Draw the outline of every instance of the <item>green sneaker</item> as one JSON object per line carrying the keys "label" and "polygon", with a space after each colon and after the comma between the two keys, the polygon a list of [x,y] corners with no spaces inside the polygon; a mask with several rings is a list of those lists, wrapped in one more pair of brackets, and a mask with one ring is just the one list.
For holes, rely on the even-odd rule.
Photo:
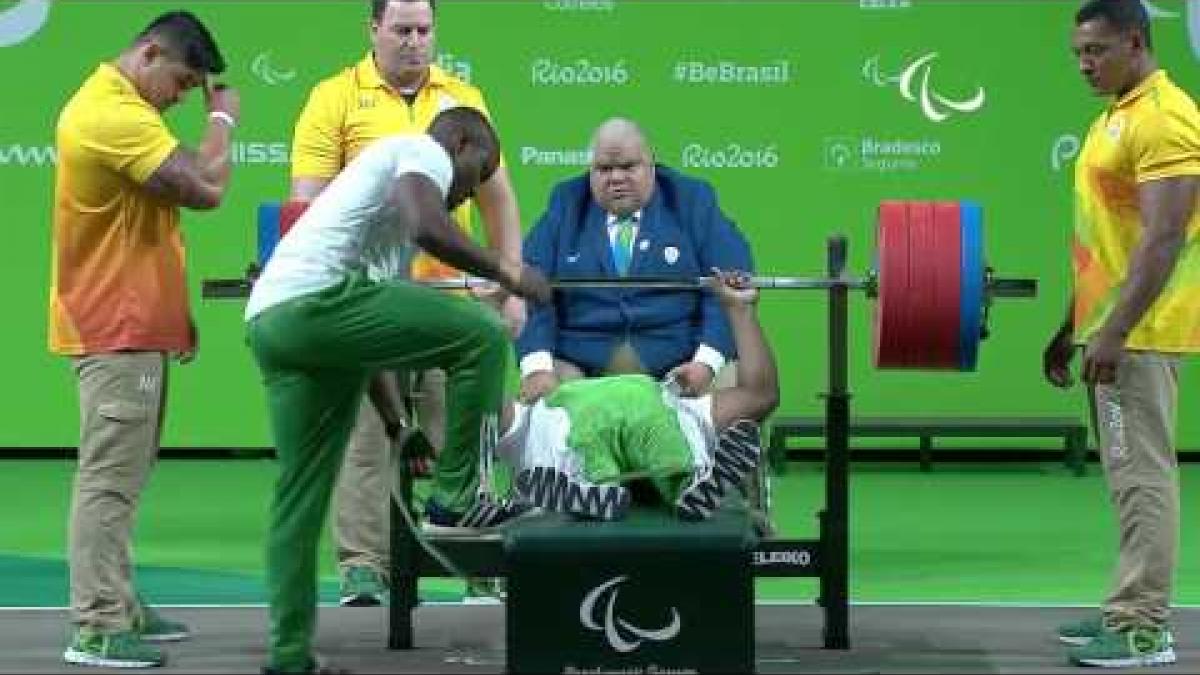
{"label": "green sneaker", "polygon": [[468,577],[462,603],[467,604],[502,604],[506,596],[506,580],[502,578],[476,577]]}
{"label": "green sneaker", "polygon": [[185,624],[166,619],[151,606],[143,602],[139,602],[138,610],[134,617],[132,630],[145,642],[169,642],[183,640],[189,638],[191,634],[189,629]]}
{"label": "green sneaker", "polygon": [[341,668],[329,665],[320,655],[309,659],[308,664],[301,669],[285,669],[270,665],[264,667],[261,671],[263,675],[282,675],[294,673],[310,673],[316,675],[345,675],[350,672]]}
{"label": "green sneaker", "polygon": [[344,606],[378,606],[382,604],[387,594],[387,589],[380,574],[372,568],[365,566],[350,566],[343,570],[341,581],[339,605]]}
{"label": "green sneaker", "polygon": [[[1060,642],[1074,646],[1080,646],[1088,643],[1104,629],[1103,618],[1101,614],[1097,614],[1091,617],[1078,621],[1061,624],[1057,629],[1056,633]],[[1168,644],[1173,647],[1175,643],[1173,633],[1167,628],[1165,631]]]}
{"label": "green sneaker", "polygon": [[1088,643],[1104,629],[1102,614],[1097,614],[1085,619],[1063,624],[1058,627],[1056,632],[1059,642],[1073,646],[1080,646]]}
{"label": "green sneaker", "polygon": [[1169,631],[1163,628],[1151,627],[1136,627],[1120,631],[1104,628],[1091,640],[1084,644],[1070,649],[1068,653],[1069,660],[1073,665],[1107,667],[1119,668],[1170,664],[1176,662],[1176,657]]}
{"label": "green sneaker", "polygon": [[101,633],[82,628],[76,631],[71,643],[63,655],[65,661],[72,664],[116,668],[138,668],[162,666],[167,661],[164,654],[157,646],[144,642],[134,631],[124,631],[113,633]]}

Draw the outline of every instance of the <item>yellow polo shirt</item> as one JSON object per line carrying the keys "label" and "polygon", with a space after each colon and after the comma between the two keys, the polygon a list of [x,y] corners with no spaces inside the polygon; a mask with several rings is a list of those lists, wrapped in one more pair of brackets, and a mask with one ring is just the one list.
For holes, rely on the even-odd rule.
{"label": "yellow polo shirt", "polygon": [[[1074,313],[1077,340],[1084,342],[1102,325],[1114,307],[1144,226],[1138,204],[1138,184],[1162,178],[1200,175],[1200,117],[1195,102],[1169,79],[1166,73],[1159,69],[1122,98],[1114,101],[1090,127],[1075,169],[1075,226],[1073,243]],[[1200,352],[1200,240],[1195,236],[1200,226],[1200,212],[1196,212],[1187,226],[1187,239],[1169,283],[1127,338],[1126,348],[1173,352]]]}
{"label": "yellow polo shirt", "polygon": [[[368,53],[360,62],[321,82],[314,87],[295,127],[292,155],[292,176],[331,179],[369,144],[382,137],[399,133],[424,133],[438,113],[450,107],[467,106],[489,115],[480,90],[434,65],[430,66],[429,77],[411,105],[384,81],[377,68],[372,54]],[[421,252],[414,260],[411,272],[416,279],[442,278],[458,276],[462,273]],[[471,233],[471,201],[454,210],[453,218],[466,232]]]}
{"label": "yellow polo shirt", "polygon": [[48,343],[50,351],[71,356],[127,350],[184,351],[193,346],[185,271],[185,254],[177,207],[159,200],[141,187],[179,145],[156,109],[143,99],[114,65],[101,64],[60,111],[56,128],[56,163]]}

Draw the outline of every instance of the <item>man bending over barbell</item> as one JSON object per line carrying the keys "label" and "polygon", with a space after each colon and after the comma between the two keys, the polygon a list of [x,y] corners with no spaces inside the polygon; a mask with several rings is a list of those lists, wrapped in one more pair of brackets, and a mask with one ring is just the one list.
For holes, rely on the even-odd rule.
{"label": "man bending over barbell", "polygon": [[740,359],[735,385],[697,398],[683,397],[670,380],[664,384],[646,375],[632,374],[567,381],[531,406],[517,402],[504,408],[502,420],[505,431],[496,452],[516,467],[516,491],[526,501],[543,508],[589,518],[609,520],[622,518],[631,501],[630,485],[637,479],[647,479],[664,502],[682,518],[693,520],[709,517],[732,488],[739,485],[758,465],[760,451],[757,436],[758,425],[777,407],[779,394],[776,364],[755,313],[758,293],[745,273],[716,271],[714,290],[728,319]]}

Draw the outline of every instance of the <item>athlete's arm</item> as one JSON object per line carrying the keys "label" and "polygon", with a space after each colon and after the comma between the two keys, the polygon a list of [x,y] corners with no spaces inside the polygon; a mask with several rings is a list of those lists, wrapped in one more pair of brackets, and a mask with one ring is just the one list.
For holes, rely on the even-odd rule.
{"label": "athlete's arm", "polygon": [[730,388],[717,390],[713,395],[713,422],[718,431],[726,428],[739,419],[749,419],[755,422],[762,422],[778,406],[779,394],[777,369],[772,350],[767,342],[756,313],[758,291],[748,285],[750,278],[743,273],[715,271],[716,284],[714,290],[724,309],[732,331],[738,356],[736,385]]}

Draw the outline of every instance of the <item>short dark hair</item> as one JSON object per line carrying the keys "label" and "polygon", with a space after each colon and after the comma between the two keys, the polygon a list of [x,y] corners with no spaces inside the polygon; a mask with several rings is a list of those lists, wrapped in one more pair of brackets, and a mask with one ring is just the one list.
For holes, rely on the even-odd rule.
{"label": "short dark hair", "polygon": [[386,8],[389,3],[395,1],[416,2],[423,1],[428,2],[432,11],[436,12],[436,0],[371,0],[371,14],[373,21],[380,21]]}
{"label": "short dark hair", "polygon": [[1102,19],[1108,22],[1110,26],[1122,32],[1135,31],[1140,33],[1148,49],[1152,49],[1149,15],[1141,0],[1087,0],[1077,12],[1074,20],[1077,26],[1096,19]]}
{"label": "short dark hair", "polygon": [[163,14],[152,21],[134,40],[135,44],[154,38],[160,39],[164,43],[164,47],[176,58],[188,67],[203,73],[222,74],[226,68],[226,63],[210,32],[194,14],[180,10]]}
{"label": "short dark hair", "polygon": [[498,166],[500,153],[499,140],[494,128],[485,116],[478,110],[465,106],[455,106],[442,111],[435,116],[428,129],[429,135],[440,141],[453,144],[461,140],[479,148],[489,160],[490,165],[482,179],[486,182]]}

